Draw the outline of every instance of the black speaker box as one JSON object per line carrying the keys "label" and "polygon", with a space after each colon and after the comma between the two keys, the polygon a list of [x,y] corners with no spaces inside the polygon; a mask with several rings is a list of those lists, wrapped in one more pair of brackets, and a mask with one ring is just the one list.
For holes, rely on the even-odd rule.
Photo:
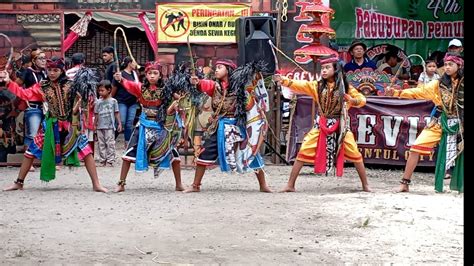
{"label": "black speaker box", "polygon": [[247,17],[241,17],[236,20],[236,39],[238,46],[238,56],[237,58],[238,66],[249,62],[262,60],[267,63],[267,70],[265,74],[274,74],[276,69],[275,59],[270,45],[268,41],[271,40],[275,45],[276,34],[275,19],[270,16],[251,16]]}

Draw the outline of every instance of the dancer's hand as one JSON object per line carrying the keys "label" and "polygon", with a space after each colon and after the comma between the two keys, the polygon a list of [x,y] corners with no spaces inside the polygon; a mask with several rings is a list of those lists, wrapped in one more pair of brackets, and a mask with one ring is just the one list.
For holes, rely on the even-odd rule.
{"label": "dancer's hand", "polygon": [[116,72],[114,75],[114,79],[119,82],[121,82],[122,78],[122,76],[120,72]]}
{"label": "dancer's hand", "polygon": [[0,71],[0,82],[5,82],[7,84],[11,81],[8,73],[6,70],[2,70],[4,71]]}
{"label": "dancer's hand", "polygon": [[174,100],[176,101],[173,101],[170,105],[167,110],[167,114],[170,115],[178,111],[179,104],[179,100]]}
{"label": "dancer's hand", "polygon": [[117,128],[117,132],[122,132],[122,124],[120,123]]}
{"label": "dancer's hand", "polygon": [[82,101],[82,97],[80,93],[78,92],[76,92],[76,99],[77,103],[75,104],[80,104]]}
{"label": "dancer's hand", "polygon": [[73,114],[77,114],[81,105],[82,101],[82,97],[79,92],[76,92],[76,102],[73,108]]}
{"label": "dancer's hand", "polygon": [[352,106],[356,106],[358,104],[358,100],[354,98],[348,94],[344,94],[344,99],[352,105]]}
{"label": "dancer's hand", "polygon": [[282,76],[280,74],[277,74],[273,75],[273,81],[279,85],[281,85],[282,80]]}
{"label": "dancer's hand", "polygon": [[395,89],[392,87],[386,87],[384,90],[384,95],[387,96],[393,96],[394,94]]}
{"label": "dancer's hand", "polygon": [[192,85],[196,85],[199,84],[199,78],[196,76],[194,75],[190,77],[190,82]]}

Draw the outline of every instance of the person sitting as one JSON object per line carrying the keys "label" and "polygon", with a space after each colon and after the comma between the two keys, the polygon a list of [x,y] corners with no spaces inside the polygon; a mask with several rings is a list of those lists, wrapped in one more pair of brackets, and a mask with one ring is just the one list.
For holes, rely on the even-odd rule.
{"label": "person sitting", "polygon": [[[398,56],[397,52],[393,50],[388,50],[390,51],[387,51],[384,57],[385,62],[381,64],[378,68],[379,71],[394,76],[396,75],[398,79],[403,79],[405,80],[409,78],[407,71],[403,68],[401,63],[402,59]],[[402,69],[399,70],[400,66]]]}

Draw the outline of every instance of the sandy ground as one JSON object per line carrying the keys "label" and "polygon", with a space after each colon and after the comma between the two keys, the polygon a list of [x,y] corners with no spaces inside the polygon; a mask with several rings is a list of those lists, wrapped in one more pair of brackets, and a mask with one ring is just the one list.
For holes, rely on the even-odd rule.
{"label": "sandy ground", "polygon": [[[93,193],[85,168],[61,169],[56,180],[46,185],[39,181],[39,170],[30,174],[23,191],[0,192],[0,264],[126,264],[275,264],[410,263],[463,264],[463,195],[455,192],[435,193],[432,173],[416,173],[411,193],[396,194],[392,192],[401,176],[402,171],[368,170],[369,181],[374,193],[363,193],[355,169],[348,167],[343,178],[317,176],[311,173],[313,168],[305,167],[297,183],[297,193],[259,193],[257,182],[252,174],[242,175],[223,174],[217,169],[209,170],[204,179],[201,193],[184,194],[174,191],[174,180],[170,170],[154,180],[152,171],[142,174],[130,173],[126,193]],[[291,168],[287,166],[267,166],[268,182],[272,189],[279,190],[287,181]],[[114,188],[120,170],[118,166],[98,168],[102,183],[108,188]],[[19,168],[0,168],[0,186],[5,187],[15,179]],[[185,185],[191,184],[194,172],[191,168],[182,172]]]}

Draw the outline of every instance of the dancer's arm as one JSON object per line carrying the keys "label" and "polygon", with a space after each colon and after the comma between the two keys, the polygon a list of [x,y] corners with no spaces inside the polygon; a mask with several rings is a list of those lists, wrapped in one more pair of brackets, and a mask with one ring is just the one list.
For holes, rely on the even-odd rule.
{"label": "dancer's arm", "polygon": [[142,84],[139,82],[131,81],[123,78],[120,72],[118,72],[114,74],[114,79],[118,82],[122,84],[123,86],[129,93],[138,98],[141,97],[141,88]]}
{"label": "dancer's arm", "polygon": [[9,80],[7,87],[9,91],[21,99],[27,101],[37,101],[42,102],[43,100],[43,94],[39,83],[34,84],[32,87],[28,88],[25,89],[19,86],[16,82],[10,81]]}
{"label": "dancer's arm", "polygon": [[317,82],[317,81],[294,80],[288,78],[280,75],[274,75],[274,80],[281,83],[281,85],[285,86],[289,88],[294,92],[307,95],[312,97],[318,103]]}
{"label": "dancer's arm", "polygon": [[201,79],[200,79],[196,76],[192,76],[190,80],[191,84],[196,85],[197,88],[202,92],[212,97],[215,87],[215,82],[211,80]]}
{"label": "dancer's arm", "polygon": [[363,107],[366,103],[366,97],[360,92],[351,85],[349,87],[348,95],[345,95],[345,99],[349,102],[350,106],[350,107],[354,107],[358,108]]}

